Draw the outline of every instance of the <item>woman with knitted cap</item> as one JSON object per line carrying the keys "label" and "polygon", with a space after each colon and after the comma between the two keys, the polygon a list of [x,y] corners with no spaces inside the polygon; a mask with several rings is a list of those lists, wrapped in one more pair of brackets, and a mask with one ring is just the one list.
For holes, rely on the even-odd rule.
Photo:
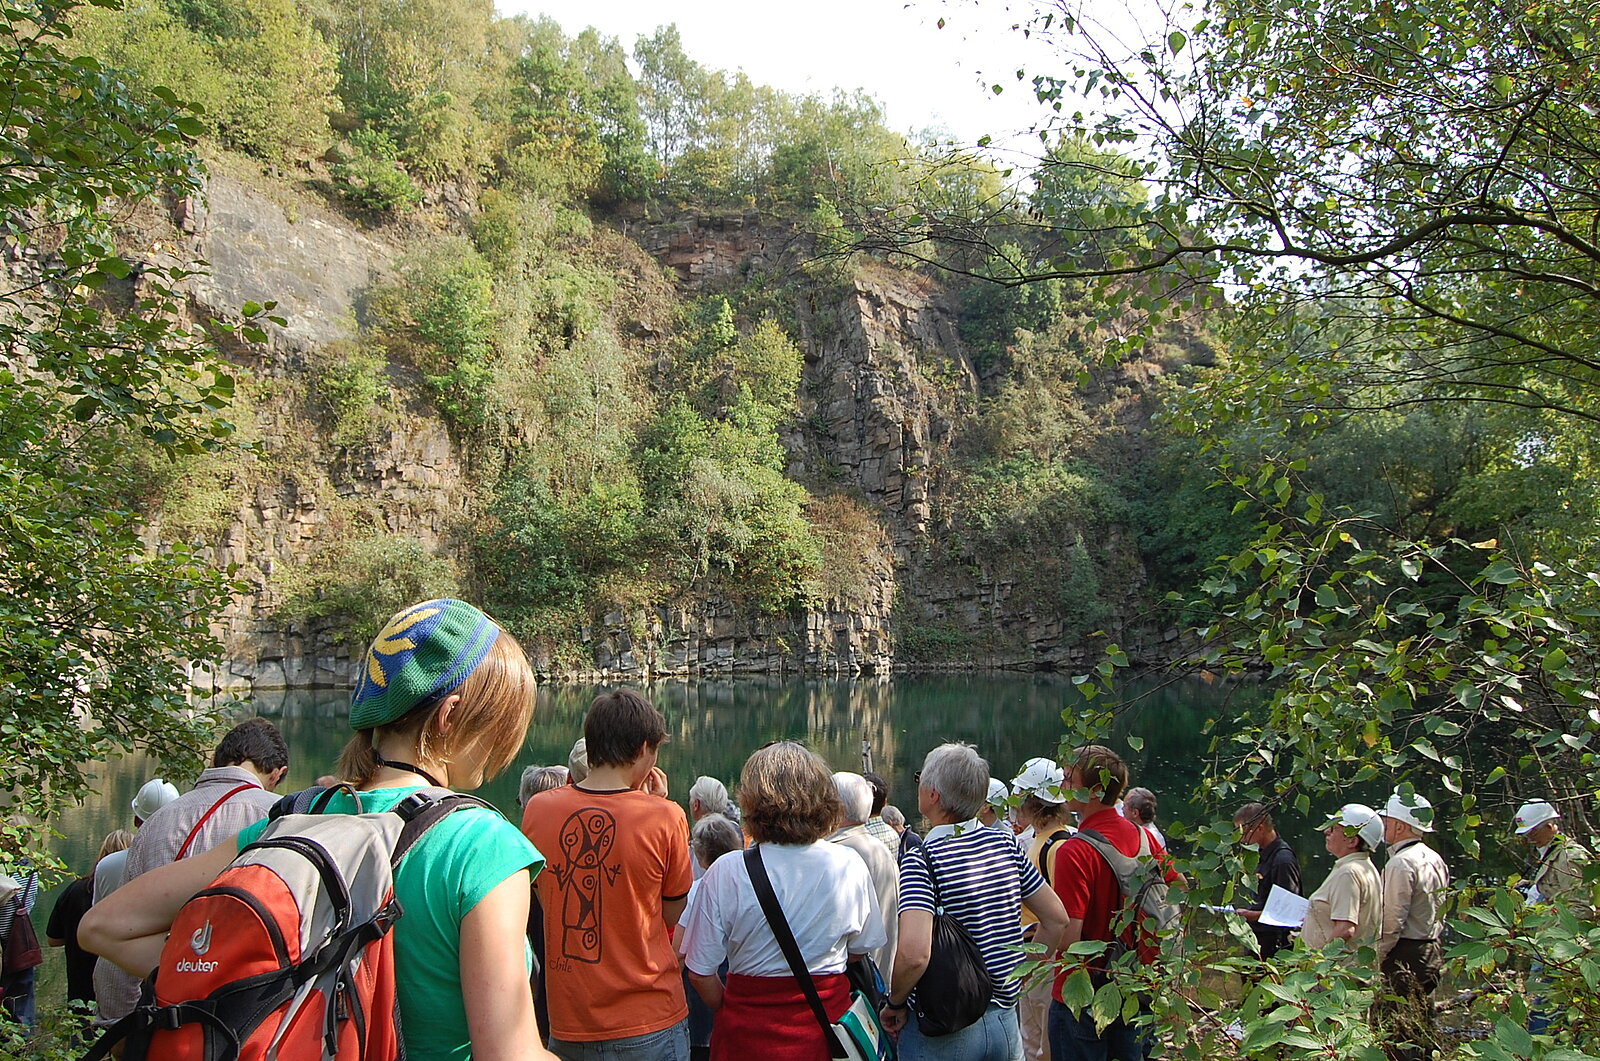
{"label": "woman with knitted cap", "polygon": [[[538,1045],[525,933],[529,907],[530,877],[545,861],[517,828],[489,809],[469,807],[445,816],[408,851],[395,870],[394,894],[404,912],[394,927],[400,1017],[406,1055],[416,1061],[552,1057]],[[356,732],[340,756],[339,776],[360,794],[335,793],[327,812],[387,811],[421,788],[474,789],[509,765],[522,744],[534,704],[534,678],[520,645],[485,614],[464,601],[445,599],[416,604],[392,617],[364,656],[349,719]],[[263,821],[207,853],[144,874],[91,913],[80,936],[88,947],[139,974],[154,967],[167,929],[181,904],[210,883],[268,824]]]}

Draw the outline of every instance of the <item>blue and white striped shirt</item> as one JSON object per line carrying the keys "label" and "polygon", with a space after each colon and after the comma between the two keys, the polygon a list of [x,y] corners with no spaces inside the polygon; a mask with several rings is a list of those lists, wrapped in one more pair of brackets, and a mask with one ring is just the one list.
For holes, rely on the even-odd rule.
{"label": "blue and white striped shirt", "polygon": [[1019,983],[1007,978],[1024,957],[1018,947],[1022,941],[1018,912],[1022,900],[1047,884],[1008,831],[986,828],[974,819],[955,825],[940,825],[929,831],[922,846],[907,851],[900,864],[900,911],[917,910],[936,913],[928,860],[932,858],[942,911],[954,917],[975,939],[994,985],[993,1001],[1004,1008],[1016,1005]]}

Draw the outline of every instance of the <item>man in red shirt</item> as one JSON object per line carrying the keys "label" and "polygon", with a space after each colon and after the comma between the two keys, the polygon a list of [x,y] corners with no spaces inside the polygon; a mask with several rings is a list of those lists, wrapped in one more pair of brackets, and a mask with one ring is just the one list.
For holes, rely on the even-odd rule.
{"label": "man in red shirt", "polygon": [[[1069,916],[1060,944],[1063,949],[1080,940],[1114,941],[1116,934],[1113,927],[1125,903],[1116,875],[1106,860],[1087,840],[1075,835],[1056,846],[1052,884]],[[1079,827],[1097,832],[1129,858],[1139,855],[1142,837],[1146,839],[1151,856],[1165,861],[1165,851],[1158,841],[1139,825],[1123,817],[1115,807],[1129,780],[1126,765],[1115,752],[1102,746],[1088,745],[1073,752],[1062,789],[1068,794],[1068,807],[1078,815]],[[1048,1020],[1048,1028],[1052,1061],[1142,1061],[1143,1051],[1136,1029],[1120,1019],[1098,1031],[1088,1007],[1076,1015],[1062,1002],[1062,986],[1074,970],[1070,967],[1056,976]],[[1103,955],[1090,964],[1090,974],[1098,984],[1106,975]],[[1173,882],[1178,876],[1169,869],[1166,878]]]}

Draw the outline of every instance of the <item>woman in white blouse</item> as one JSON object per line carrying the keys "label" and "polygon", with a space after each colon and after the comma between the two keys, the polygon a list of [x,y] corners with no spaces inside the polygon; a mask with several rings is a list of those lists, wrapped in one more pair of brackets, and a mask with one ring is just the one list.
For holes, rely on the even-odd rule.
{"label": "woman in white blouse", "polygon": [[[836,1020],[851,1004],[846,962],[885,944],[886,932],[866,865],[855,852],[824,840],[834,830],[841,811],[831,773],[821,759],[797,743],[781,742],[762,749],[746,760],[738,789],[744,828],[756,844],[774,892],[830,1019]],[[716,1015],[711,1042],[711,1061],[743,1061],[758,1055],[765,1061],[826,1061],[828,1053],[823,1030],[775,938],[757,897],[744,857],[725,857],[708,868],[683,919],[685,959],[695,990]],[[715,973],[723,959],[730,964],[726,986]]]}

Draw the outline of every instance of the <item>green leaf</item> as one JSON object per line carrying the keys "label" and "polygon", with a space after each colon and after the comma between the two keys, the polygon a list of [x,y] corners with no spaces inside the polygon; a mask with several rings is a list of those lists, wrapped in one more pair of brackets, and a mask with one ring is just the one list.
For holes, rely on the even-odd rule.
{"label": "green leaf", "polygon": [[1502,1018],[1494,1025],[1494,1039],[1515,1056],[1525,1058],[1531,1056],[1533,1049],[1532,1037],[1524,1026],[1507,1018]]}
{"label": "green leaf", "polygon": [[1123,1002],[1122,992],[1114,982],[1107,982],[1094,992],[1091,1010],[1097,1029],[1102,1029],[1120,1018]]}
{"label": "green leaf", "polygon": [[1061,995],[1063,1004],[1069,1008],[1076,1016],[1092,1003],[1095,997],[1095,991],[1087,969],[1078,969],[1067,976],[1063,983]]}

